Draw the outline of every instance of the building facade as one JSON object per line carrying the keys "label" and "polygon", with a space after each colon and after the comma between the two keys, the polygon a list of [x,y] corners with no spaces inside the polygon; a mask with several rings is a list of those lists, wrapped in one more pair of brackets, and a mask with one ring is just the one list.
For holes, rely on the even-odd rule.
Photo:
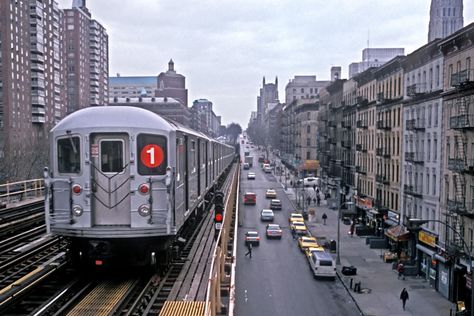
{"label": "building facade", "polygon": [[66,49],[67,99],[67,112],[71,113],[79,109],[90,106],[106,105],[108,101],[108,36],[104,27],[98,22],[91,18],[91,14],[85,4],[85,0],[73,1],[73,8],[64,10],[64,42]]}
{"label": "building facade", "polygon": [[320,81],[316,80],[316,75],[311,75],[307,76],[296,76],[288,82],[285,88],[285,96],[286,104],[289,104],[294,101],[298,99],[313,99],[317,98],[319,93],[320,89],[328,85],[331,81]]}
{"label": "building facade", "polygon": [[221,124],[220,117],[216,116],[213,110],[213,103],[206,99],[196,99],[193,103],[191,110],[193,118],[191,122],[191,128],[192,128],[205,134],[212,137],[217,137],[219,134],[219,129]]}
{"label": "building facade", "polygon": [[155,90],[157,87],[157,76],[122,76],[118,74],[114,77],[109,77],[109,93],[110,97],[150,97],[154,96]]}
{"label": "building facade", "polygon": [[185,77],[175,71],[174,67],[174,63],[172,59],[168,62],[168,70],[159,74],[157,80],[157,85],[158,87],[155,91],[155,97],[164,97],[173,98],[180,101],[186,108],[188,105],[188,91],[185,84]]}
{"label": "building facade", "polygon": [[[65,97],[64,48],[62,40],[62,13],[54,0],[36,1],[29,1],[23,0],[14,2],[8,1],[0,1],[0,162],[0,182],[37,177],[41,177],[43,167],[47,164],[48,158],[45,149],[49,129],[66,114]],[[18,165],[20,158],[23,163]]]}
{"label": "building facade", "polygon": [[463,18],[463,0],[432,0],[430,8],[430,16],[428,36],[428,43],[438,38],[442,39],[462,28],[464,23]]}
{"label": "building facade", "polygon": [[378,67],[384,64],[393,58],[397,56],[404,55],[404,48],[367,48],[362,51],[362,62],[356,62],[349,64],[349,78],[351,78],[357,74],[363,72],[368,69],[372,67]]}

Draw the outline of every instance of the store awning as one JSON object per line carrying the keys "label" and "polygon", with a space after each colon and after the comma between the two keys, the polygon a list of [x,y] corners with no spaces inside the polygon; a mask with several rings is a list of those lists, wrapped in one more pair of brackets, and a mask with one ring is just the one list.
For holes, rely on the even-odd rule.
{"label": "store awning", "polygon": [[394,241],[398,242],[403,241],[408,241],[409,239],[409,233],[405,228],[405,227],[401,225],[397,225],[386,230],[385,235]]}

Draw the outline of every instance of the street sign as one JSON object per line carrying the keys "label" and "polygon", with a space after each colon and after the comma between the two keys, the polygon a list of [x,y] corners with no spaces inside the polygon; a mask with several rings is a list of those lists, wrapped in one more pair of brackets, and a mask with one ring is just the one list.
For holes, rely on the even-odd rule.
{"label": "street sign", "polygon": [[215,228],[216,230],[220,230],[222,226],[222,223],[215,223]]}

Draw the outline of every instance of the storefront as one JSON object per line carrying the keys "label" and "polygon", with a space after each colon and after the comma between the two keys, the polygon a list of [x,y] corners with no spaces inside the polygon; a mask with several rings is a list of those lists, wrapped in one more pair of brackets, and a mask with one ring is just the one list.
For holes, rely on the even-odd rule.
{"label": "storefront", "polygon": [[397,258],[403,261],[407,261],[408,257],[407,254],[407,250],[409,238],[409,231],[407,231],[405,227],[401,225],[397,225],[386,230],[384,235],[388,237],[390,247],[390,251],[397,254]]}
{"label": "storefront", "polygon": [[421,230],[423,231],[418,232],[418,242],[415,248],[418,250],[419,274],[428,281],[430,285],[434,288],[438,289],[438,261],[435,255],[437,252],[436,246],[437,242],[437,236],[429,232]]}

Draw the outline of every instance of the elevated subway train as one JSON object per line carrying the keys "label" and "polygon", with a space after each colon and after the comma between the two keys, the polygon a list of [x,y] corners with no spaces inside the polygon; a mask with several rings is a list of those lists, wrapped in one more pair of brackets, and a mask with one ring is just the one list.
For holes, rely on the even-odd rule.
{"label": "elevated subway train", "polygon": [[211,191],[217,180],[234,159],[235,154],[234,147],[220,143],[202,134],[167,120],[150,111],[134,107],[122,106],[103,106],[85,108],[69,115],[57,124],[50,132],[51,163],[46,181],[49,185],[51,194],[49,225],[51,232],[58,235],[69,237],[71,244],[70,251],[75,261],[86,264],[106,265],[119,258],[122,263],[125,259],[128,264],[137,265],[164,264],[169,258],[169,247],[174,237],[192,214],[203,209],[206,194]]}

